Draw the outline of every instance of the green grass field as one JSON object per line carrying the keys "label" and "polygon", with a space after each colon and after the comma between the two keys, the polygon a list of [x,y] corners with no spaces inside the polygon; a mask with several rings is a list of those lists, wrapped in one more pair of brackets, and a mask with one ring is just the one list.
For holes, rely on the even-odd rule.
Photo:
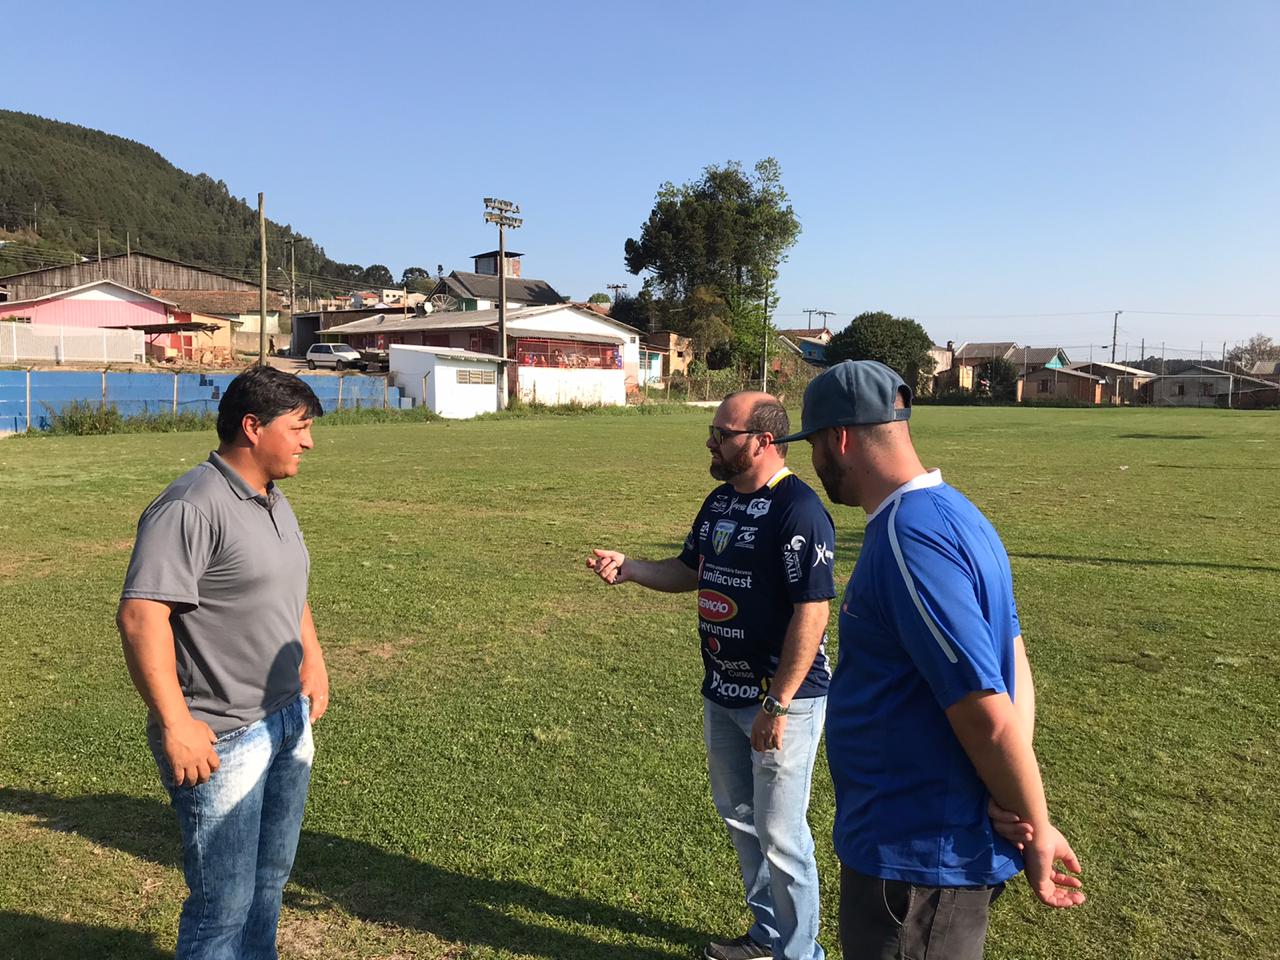
{"label": "green grass field", "polygon": [[[286,489],[307,534],[313,562],[311,600],[329,662],[335,703],[317,731],[318,754],[308,814],[280,932],[284,957],[524,957],[658,960],[693,956],[709,935],[747,929],[731,846],[710,804],[700,735],[697,644],[691,598],[602,586],[582,568],[588,547],[609,544],[645,557],[671,555],[710,484],[702,442],[708,410],[657,416],[540,417],[482,422],[318,426],[315,449]],[[912,426],[924,459],[989,513],[1008,546],[1040,703],[1037,745],[1055,815],[1084,862],[1089,904],[1066,914],[1041,909],[1017,880],[993,912],[989,958],[1280,957],[1280,916],[1270,875],[1280,848],[1280,567],[1274,531],[1280,436],[1277,415],[1200,411],[919,408]],[[159,957],[172,950],[183,887],[177,832],[142,736],[143,711],[124,670],[112,619],[138,513],[172,478],[205,457],[215,438],[196,434],[6,440],[0,444],[0,957]],[[825,887],[824,943],[835,956],[836,867],[829,838],[834,805],[826,766],[818,766],[811,815]],[[863,524],[861,512],[836,507],[838,583],[851,572]],[[807,445],[799,445],[791,466],[811,479]]]}

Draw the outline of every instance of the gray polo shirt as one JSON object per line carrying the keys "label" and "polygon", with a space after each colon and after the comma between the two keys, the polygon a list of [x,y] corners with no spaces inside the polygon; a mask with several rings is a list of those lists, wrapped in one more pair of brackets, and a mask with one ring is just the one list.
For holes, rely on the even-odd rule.
{"label": "gray polo shirt", "polygon": [[300,695],[301,621],[307,592],[309,557],[299,525],[285,497],[271,484],[266,495],[259,494],[215,452],[207,460],[174,481],[142,514],[121,598],[160,600],[173,605],[171,617],[179,682],[193,717],[207,723],[219,735],[267,716]]}

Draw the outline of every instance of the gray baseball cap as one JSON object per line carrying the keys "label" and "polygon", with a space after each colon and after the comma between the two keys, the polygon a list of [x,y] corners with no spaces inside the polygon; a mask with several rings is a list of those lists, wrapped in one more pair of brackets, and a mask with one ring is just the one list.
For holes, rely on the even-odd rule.
{"label": "gray baseball cap", "polygon": [[[786,443],[806,438],[817,431],[836,426],[869,425],[908,420],[911,414],[912,391],[898,374],[885,364],[870,360],[845,360],[821,373],[810,382],[804,394],[802,413],[802,428],[799,432],[776,439],[773,443]],[[895,409],[895,398],[903,391],[905,409]]]}

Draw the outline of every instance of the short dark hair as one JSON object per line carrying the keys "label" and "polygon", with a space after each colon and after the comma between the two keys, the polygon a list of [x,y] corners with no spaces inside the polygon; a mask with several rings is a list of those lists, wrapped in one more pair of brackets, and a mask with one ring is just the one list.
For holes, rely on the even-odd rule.
{"label": "short dark hair", "polygon": [[[749,430],[769,433],[775,438],[785,436],[790,432],[789,417],[785,408],[778,400],[770,398],[757,401],[748,415],[746,426]],[[775,444],[773,444],[781,456],[786,457],[788,444]]]}
{"label": "short dark hair", "polygon": [[232,443],[240,437],[244,415],[253,414],[265,426],[283,414],[302,408],[310,418],[323,416],[323,408],[316,394],[308,384],[295,375],[267,366],[254,366],[241,373],[228,386],[219,403],[216,432],[223,443]]}

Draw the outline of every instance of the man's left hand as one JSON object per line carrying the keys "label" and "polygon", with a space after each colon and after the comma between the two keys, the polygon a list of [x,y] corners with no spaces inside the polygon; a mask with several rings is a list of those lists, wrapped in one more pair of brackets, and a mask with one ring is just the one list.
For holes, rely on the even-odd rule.
{"label": "man's left hand", "polygon": [[305,657],[300,668],[301,690],[302,695],[310,699],[310,721],[314,724],[326,713],[329,703],[329,683],[326,667],[322,659],[312,663]]}
{"label": "man's left hand", "polygon": [[753,749],[760,752],[781,748],[787,717],[771,715],[760,709],[752,725],[751,740]]}

